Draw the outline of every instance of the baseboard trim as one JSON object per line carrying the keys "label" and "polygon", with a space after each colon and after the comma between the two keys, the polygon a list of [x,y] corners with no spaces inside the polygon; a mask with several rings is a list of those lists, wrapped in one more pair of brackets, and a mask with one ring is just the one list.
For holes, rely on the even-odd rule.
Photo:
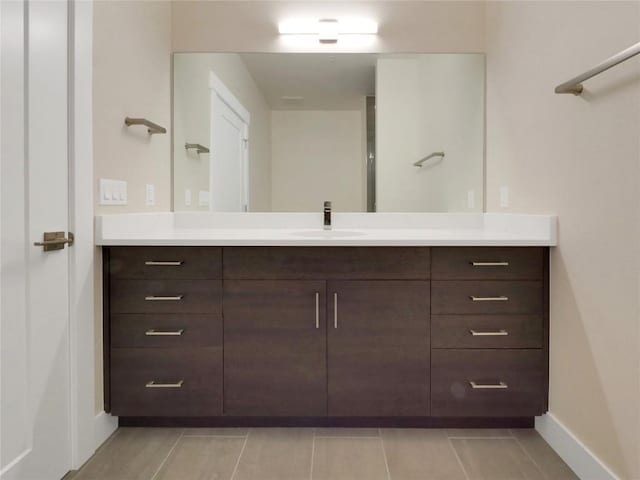
{"label": "baseboard trim", "polygon": [[535,422],[535,428],[544,439],[578,476],[581,480],[622,480],[616,475],[587,447],[560,421],[551,413],[548,413],[540,417],[536,417]]}
{"label": "baseboard trim", "polygon": [[110,415],[103,411],[95,416],[94,425],[94,450],[96,450],[111,436],[118,427],[118,418]]}

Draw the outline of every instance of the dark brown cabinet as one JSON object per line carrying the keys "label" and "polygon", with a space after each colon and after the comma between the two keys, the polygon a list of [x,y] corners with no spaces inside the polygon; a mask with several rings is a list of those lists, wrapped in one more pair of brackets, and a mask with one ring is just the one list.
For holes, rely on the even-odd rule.
{"label": "dark brown cabinet", "polygon": [[432,340],[431,363],[431,416],[436,417],[531,417],[545,413],[548,387],[548,250],[541,248],[457,248],[443,247],[432,249],[432,317],[431,322]]}
{"label": "dark brown cabinet", "polygon": [[328,283],[327,293],[328,329],[328,412],[330,416],[370,416],[374,417],[395,416],[428,416],[429,409],[429,281],[335,281]]}
{"label": "dark brown cabinet", "polygon": [[479,425],[476,420],[521,426],[547,410],[549,323],[548,286],[548,248],[534,247],[104,247],[105,410],[120,416],[122,424],[244,425],[249,424],[292,425],[350,424],[369,425]]}
{"label": "dark brown cabinet", "polygon": [[325,281],[283,280],[226,280],[224,287],[224,337],[225,341],[224,362],[224,388],[225,392],[224,413],[233,416],[322,416],[327,414],[326,391],[326,358]]}
{"label": "dark brown cabinet", "polygon": [[104,251],[104,293],[105,410],[123,417],[201,417],[222,415],[223,395],[222,382],[223,366],[221,249],[213,247],[112,247]]}

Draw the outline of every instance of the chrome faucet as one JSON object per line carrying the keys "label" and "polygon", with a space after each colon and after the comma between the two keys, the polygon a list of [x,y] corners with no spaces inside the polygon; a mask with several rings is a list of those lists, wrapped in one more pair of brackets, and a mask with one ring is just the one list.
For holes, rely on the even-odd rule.
{"label": "chrome faucet", "polygon": [[332,206],[330,201],[325,201],[324,204],[324,227],[323,225],[324,230],[331,230],[332,226],[331,215],[331,210]]}

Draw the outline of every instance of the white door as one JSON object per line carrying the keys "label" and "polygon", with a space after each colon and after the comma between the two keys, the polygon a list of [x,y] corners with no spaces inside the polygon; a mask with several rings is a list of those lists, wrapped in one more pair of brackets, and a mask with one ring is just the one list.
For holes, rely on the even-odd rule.
{"label": "white door", "polygon": [[0,463],[2,480],[58,480],[69,470],[71,463],[69,327],[69,273],[68,248],[46,252],[33,242],[43,241],[43,232],[63,231],[66,236],[69,215],[68,200],[69,173],[68,150],[68,2],[61,0],[0,2],[2,70],[1,165],[1,219],[0,280],[1,334]]}
{"label": "white door", "polygon": [[232,109],[218,91],[212,89],[211,124],[210,181],[210,210],[226,212],[248,211],[248,183],[247,179],[248,147],[248,125],[236,110]]}

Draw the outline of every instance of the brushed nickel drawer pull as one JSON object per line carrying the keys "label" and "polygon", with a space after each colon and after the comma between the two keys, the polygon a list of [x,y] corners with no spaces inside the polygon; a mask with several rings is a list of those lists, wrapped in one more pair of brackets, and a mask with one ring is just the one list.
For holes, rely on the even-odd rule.
{"label": "brushed nickel drawer pull", "polygon": [[334,293],[334,329],[337,329],[338,327],[338,294],[336,293]]}
{"label": "brushed nickel drawer pull", "polygon": [[508,385],[504,382],[501,381],[495,384],[483,384],[477,383],[473,381],[469,381],[470,386],[471,385],[472,389],[502,389],[500,390],[508,389]]}
{"label": "brushed nickel drawer pull", "polygon": [[184,329],[181,329],[173,331],[159,331],[154,329],[150,329],[150,330],[145,331],[145,335],[148,336],[180,336],[184,333]]}
{"label": "brushed nickel drawer pull", "polygon": [[320,328],[319,321],[319,292],[315,292],[315,328],[318,329]]}
{"label": "brushed nickel drawer pull", "polygon": [[179,380],[178,382],[174,383],[157,383],[153,380],[148,382],[145,385],[146,388],[181,388],[184,382],[183,380]]}
{"label": "brushed nickel drawer pull", "polygon": [[472,301],[476,302],[485,301],[508,301],[509,297],[505,296],[485,297],[481,297],[471,296],[469,297]]}
{"label": "brushed nickel drawer pull", "polygon": [[472,336],[508,336],[509,334],[506,330],[502,329],[494,331],[477,331],[473,329],[468,330]]}
{"label": "brushed nickel drawer pull", "polygon": [[145,301],[180,301],[183,299],[183,295],[171,296],[155,296],[151,295],[153,296],[145,296]]}
{"label": "brushed nickel drawer pull", "polygon": [[496,262],[479,262],[473,261],[471,262],[470,262],[472,266],[476,267],[485,267],[504,266],[509,266],[509,262],[504,261]]}
{"label": "brushed nickel drawer pull", "polygon": [[145,265],[148,266],[179,266],[183,265],[184,261],[145,261]]}

